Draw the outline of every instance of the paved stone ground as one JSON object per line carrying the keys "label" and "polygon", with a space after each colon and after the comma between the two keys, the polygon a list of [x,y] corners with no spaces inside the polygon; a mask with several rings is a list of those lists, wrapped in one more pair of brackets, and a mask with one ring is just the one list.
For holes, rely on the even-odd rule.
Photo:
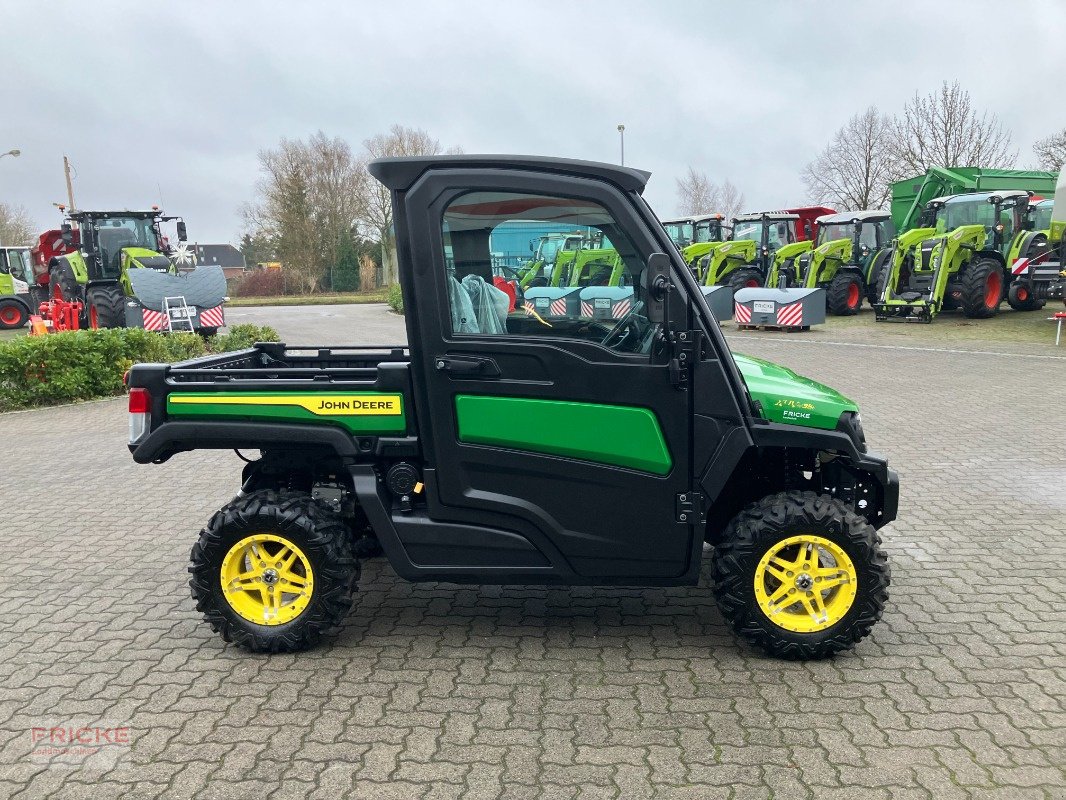
{"label": "paved stone ground", "polygon": [[[232,454],[194,453],[160,466],[134,466],[126,451],[124,405],[118,400],[0,417],[9,468],[0,489],[7,553],[0,633],[0,797],[364,798],[535,797],[850,798],[1066,798],[1066,440],[1061,421],[1066,402],[1066,361],[1061,359],[821,344],[793,336],[745,335],[734,342],[740,350],[775,359],[845,390],[861,403],[869,440],[890,456],[902,479],[901,518],[884,532],[893,568],[892,598],[883,621],[855,652],[824,663],[786,664],[761,657],[733,640],[712,602],[706,576],[697,589],[462,588],[404,583],[380,560],[369,562],[348,624],[332,643],[308,654],[256,657],[226,646],[198,620],[186,588],[185,564],[195,533],[213,510],[233,495],[240,464]],[[33,726],[90,723],[129,727],[132,744],[111,762],[69,768],[31,759]],[[319,308],[273,318],[293,342],[342,341],[402,334],[399,321],[378,307],[349,307],[323,317]]]}

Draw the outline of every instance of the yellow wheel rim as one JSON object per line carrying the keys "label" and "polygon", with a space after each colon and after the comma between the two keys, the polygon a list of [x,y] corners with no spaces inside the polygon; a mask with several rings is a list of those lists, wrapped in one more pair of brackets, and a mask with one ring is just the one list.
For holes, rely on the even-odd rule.
{"label": "yellow wheel rim", "polygon": [[312,568],[305,554],[290,541],[274,534],[254,534],[235,543],[225,555],[220,572],[223,594],[229,604],[242,618],[257,624],[272,626],[290,622],[299,616],[309,605],[313,591],[314,579]]}
{"label": "yellow wheel rim", "polygon": [[760,609],[775,625],[792,632],[811,633],[827,629],[841,620],[853,605],[857,588],[857,574],[852,561],[839,545],[823,537],[811,535],[798,535],[777,542],[764,554],[755,571],[754,582],[755,595]]}

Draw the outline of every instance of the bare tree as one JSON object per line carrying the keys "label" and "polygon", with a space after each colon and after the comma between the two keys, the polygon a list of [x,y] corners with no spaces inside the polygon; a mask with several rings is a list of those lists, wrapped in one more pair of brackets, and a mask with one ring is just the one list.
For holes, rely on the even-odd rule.
{"label": "bare tree", "polygon": [[711,180],[705,173],[689,165],[685,178],[677,179],[676,183],[679,213],[686,215],[717,212],[730,219],[739,212],[744,202],[744,194],[728,180],[720,185]]}
{"label": "bare tree", "polygon": [[969,93],[957,82],[949,84],[945,81],[939,89],[925,96],[916,95],[905,105],[903,113],[894,123],[894,155],[901,175],[923,173],[931,167],[972,166],[1011,168],[1016,161],[1017,152],[1012,149],[1012,138],[1009,130],[1005,130],[995,114],[976,111]]}
{"label": "bare tree", "polygon": [[36,236],[37,230],[29,214],[25,208],[0,202],[0,245],[13,246],[31,245]]}
{"label": "bare tree", "polygon": [[[368,234],[382,243],[383,282],[386,286],[398,281],[398,267],[395,256],[391,195],[388,189],[377,181],[368,178],[361,217]],[[408,128],[395,123],[387,133],[379,134],[364,141],[365,160],[388,157],[436,155],[443,151],[439,141],[422,129]],[[461,148],[450,148],[447,153],[462,153]]]}
{"label": "bare tree", "polygon": [[1054,171],[1061,169],[1066,160],[1066,129],[1056,133],[1034,143],[1034,150],[1041,168]]}
{"label": "bare tree", "polygon": [[884,207],[889,198],[892,180],[898,176],[893,157],[893,121],[871,105],[863,112],[852,116],[846,124],[838,130],[823,151],[805,167],[801,176],[811,202],[851,210],[878,209]]}
{"label": "bare tree", "polygon": [[338,138],[329,138],[320,131],[306,141],[283,139],[276,148],[260,151],[259,158],[262,177],[257,185],[258,201],[243,207],[243,213],[247,227],[275,243],[278,257],[285,265],[286,274],[301,290],[311,292],[319,290],[330,267],[334,264],[342,238],[351,233],[365,204],[366,177],[362,162],[354,156],[348,143]]}

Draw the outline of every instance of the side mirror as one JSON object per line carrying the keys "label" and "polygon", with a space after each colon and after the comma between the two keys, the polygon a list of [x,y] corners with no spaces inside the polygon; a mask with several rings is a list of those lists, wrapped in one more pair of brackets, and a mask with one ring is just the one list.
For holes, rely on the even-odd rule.
{"label": "side mirror", "polygon": [[662,324],[666,319],[666,307],[668,295],[672,288],[670,281],[670,257],[664,253],[654,253],[649,256],[642,280],[645,298],[646,314],[649,321],[655,324]]}
{"label": "side mirror", "polygon": [[529,249],[531,253],[535,253],[536,249],[536,241],[535,239],[531,239],[530,241],[529,239]]}
{"label": "side mirror", "polygon": [[187,228],[185,222],[182,220],[178,220],[176,224],[177,234],[179,242],[187,242]]}
{"label": "side mirror", "polygon": [[68,223],[63,223],[61,227],[61,237],[64,244],[68,247],[73,246],[73,239],[72,226]]}

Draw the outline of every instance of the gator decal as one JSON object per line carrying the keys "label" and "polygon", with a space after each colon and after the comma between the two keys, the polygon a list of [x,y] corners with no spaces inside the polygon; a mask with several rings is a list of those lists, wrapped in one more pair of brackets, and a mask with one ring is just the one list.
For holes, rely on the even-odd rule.
{"label": "gator decal", "polygon": [[672,467],[672,460],[656,415],[646,408],[568,401],[491,396],[457,395],[455,399],[459,442],[489,445],[571,458],[634,469],[659,475],[666,475]]}
{"label": "gator decal", "polygon": [[350,431],[359,433],[378,432],[403,432],[407,427],[401,394],[388,393],[344,392],[318,393],[296,392],[190,392],[186,393],[173,393],[167,397],[167,413],[175,417],[191,416],[202,417],[238,417],[250,420],[266,420],[301,423],[336,424]]}

